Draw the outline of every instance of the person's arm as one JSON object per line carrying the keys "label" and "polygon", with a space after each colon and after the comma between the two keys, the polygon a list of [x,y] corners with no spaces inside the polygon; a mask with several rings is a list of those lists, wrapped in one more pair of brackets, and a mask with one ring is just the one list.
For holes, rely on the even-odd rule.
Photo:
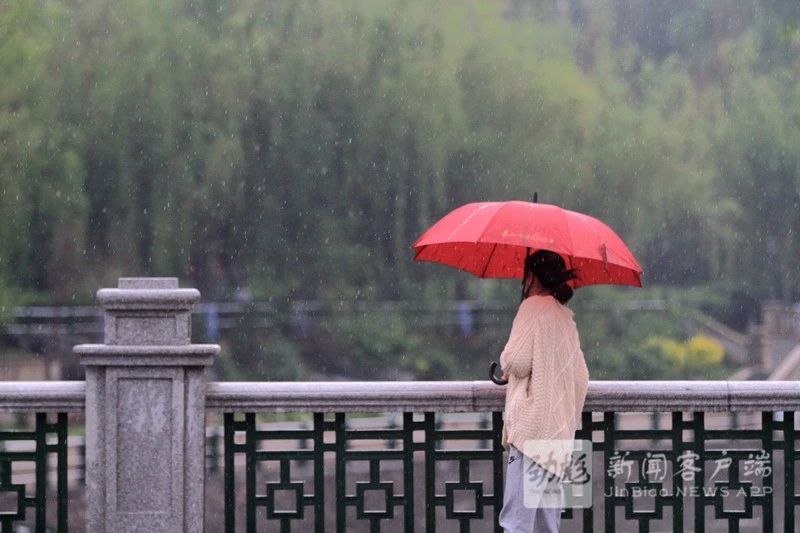
{"label": "person's arm", "polygon": [[509,337],[500,357],[500,365],[506,379],[510,375],[520,378],[530,375],[532,366],[533,332],[533,317],[530,312],[530,308],[523,302],[514,319]]}

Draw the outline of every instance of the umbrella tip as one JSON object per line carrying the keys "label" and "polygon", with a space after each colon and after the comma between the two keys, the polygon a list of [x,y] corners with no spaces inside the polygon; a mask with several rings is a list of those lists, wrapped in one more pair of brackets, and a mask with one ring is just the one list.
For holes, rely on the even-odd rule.
{"label": "umbrella tip", "polygon": [[533,203],[538,203],[538,192],[534,192],[533,199]]}

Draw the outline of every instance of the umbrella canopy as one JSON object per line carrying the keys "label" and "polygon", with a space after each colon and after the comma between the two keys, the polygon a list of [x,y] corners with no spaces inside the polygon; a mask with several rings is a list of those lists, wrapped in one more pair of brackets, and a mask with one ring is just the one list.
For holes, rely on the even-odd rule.
{"label": "umbrella canopy", "polygon": [[518,201],[471,203],[455,209],[435,224],[414,243],[415,260],[444,264],[469,272],[482,278],[522,278],[525,258],[539,249],[550,250],[561,255],[569,268],[575,268],[578,278],[568,283],[574,288],[596,284],[612,284],[641,286],[642,269],[621,238],[604,223],[590,216],[553,205]]}

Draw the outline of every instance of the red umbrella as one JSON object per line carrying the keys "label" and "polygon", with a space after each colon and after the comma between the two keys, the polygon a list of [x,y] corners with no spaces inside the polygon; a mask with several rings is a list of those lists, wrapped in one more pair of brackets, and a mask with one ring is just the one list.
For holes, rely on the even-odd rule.
{"label": "red umbrella", "polygon": [[642,269],[621,238],[602,222],[590,216],[553,205],[518,201],[472,203],[459,207],[437,222],[414,243],[415,260],[434,262],[452,266],[484,278],[522,278],[525,258],[537,250],[544,249],[558,253],[564,258],[568,268],[575,268],[578,278],[568,283],[574,288],[595,284],[613,284],[641,286]]}

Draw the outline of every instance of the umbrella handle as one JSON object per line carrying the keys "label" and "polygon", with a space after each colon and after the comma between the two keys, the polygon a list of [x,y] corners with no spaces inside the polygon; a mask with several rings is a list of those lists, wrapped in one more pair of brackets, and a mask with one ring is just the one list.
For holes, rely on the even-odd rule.
{"label": "umbrella handle", "polygon": [[492,382],[498,385],[507,385],[508,381],[496,377],[495,370],[498,365],[497,361],[492,361],[490,365],[490,378]]}

